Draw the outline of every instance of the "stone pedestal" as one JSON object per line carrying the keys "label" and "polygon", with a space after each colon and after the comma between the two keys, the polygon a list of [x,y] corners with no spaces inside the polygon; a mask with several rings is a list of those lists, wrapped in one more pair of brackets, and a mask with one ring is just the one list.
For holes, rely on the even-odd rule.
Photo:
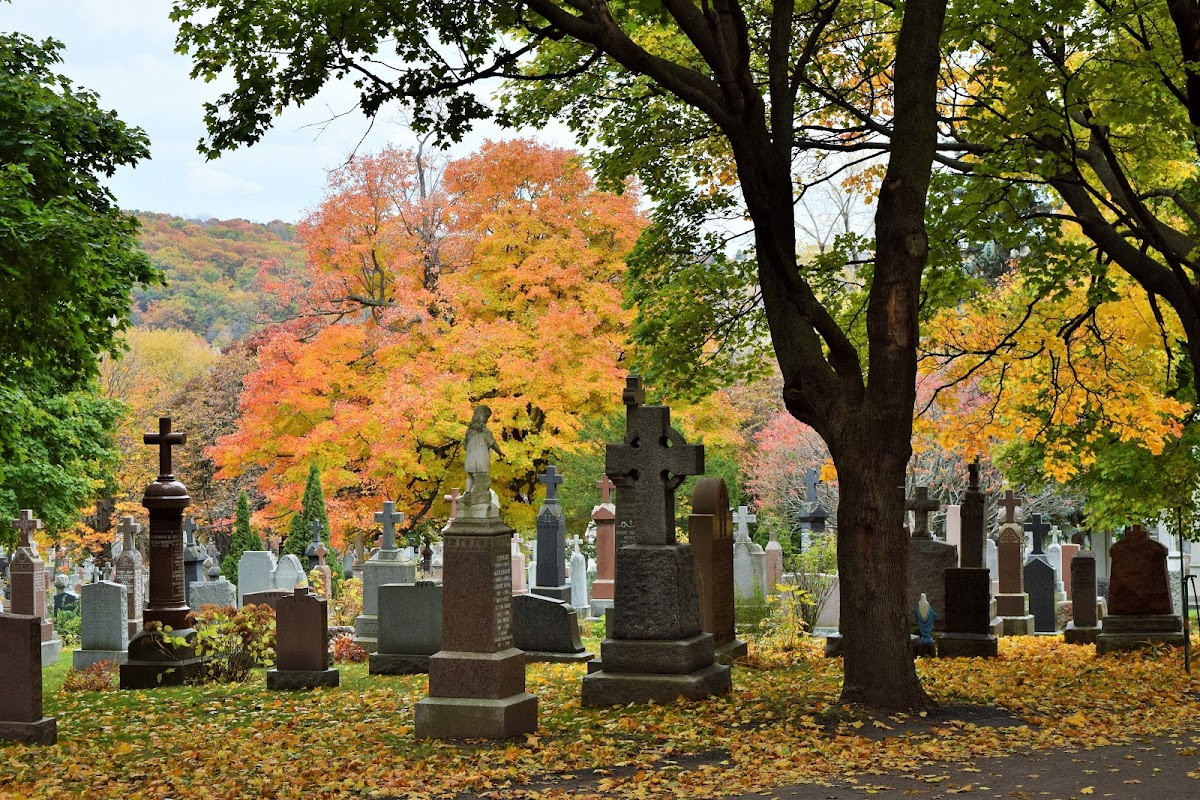
{"label": "stone pedestal", "polygon": [[1096,651],[1098,655],[1113,651],[1129,650],[1160,643],[1182,646],[1184,642],[1184,636],[1181,616],[1172,614],[1122,615],[1109,615],[1103,618],[1100,632],[1096,639]]}
{"label": "stone pedestal", "polygon": [[936,639],[938,657],[996,657],[998,653],[997,639],[993,632],[990,595],[990,575],[986,567],[949,569],[945,571],[945,632]]}
{"label": "stone pedestal", "polygon": [[1102,630],[1100,626],[1096,625],[1092,626],[1079,626],[1073,621],[1068,623],[1063,633],[1065,643],[1069,644],[1078,645],[1094,644]]}
{"label": "stone pedestal", "polygon": [[410,585],[384,585],[379,588],[378,650],[370,654],[368,671],[372,674],[416,674],[429,672],[429,658],[442,648],[443,587],[431,581],[421,581]]}
{"label": "stone pedestal", "polygon": [[381,586],[391,584],[415,584],[417,564],[414,559],[405,560],[399,549],[381,549],[364,564],[362,572],[363,588],[362,612],[355,620],[355,643],[361,645],[369,654],[378,650],[378,591]]}
{"label": "stone pedestal", "polygon": [[444,529],[445,557],[443,584],[442,649],[429,658],[429,696],[418,702],[415,711],[415,735],[419,738],[457,739],[462,738],[509,738],[537,730],[537,698],[525,691],[525,654],[513,646],[512,617],[511,530],[497,517],[457,517]]}
{"label": "stone pedestal", "polygon": [[[958,553],[952,545],[931,539],[914,536],[910,540],[910,568],[907,609],[915,608],[921,594],[924,593],[930,603],[940,614],[946,607],[944,572],[958,566]],[[935,624],[935,629],[942,630],[945,623],[944,616],[939,616]]]}
{"label": "stone pedestal", "polygon": [[701,631],[698,594],[693,556],[689,545],[669,544],[664,545],[630,545],[618,549],[615,607],[612,612],[612,636],[601,644],[601,669],[583,678],[581,705],[594,706],[650,702],[669,703],[681,696],[693,700],[731,692],[730,667],[716,663],[713,635]]}
{"label": "stone pedestal", "polygon": [[57,727],[54,718],[44,718],[42,705],[41,618],[31,615],[0,613],[0,675],[4,675],[4,691],[0,692],[0,741],[15,741],[36,744],[53,745],[57,740]]}

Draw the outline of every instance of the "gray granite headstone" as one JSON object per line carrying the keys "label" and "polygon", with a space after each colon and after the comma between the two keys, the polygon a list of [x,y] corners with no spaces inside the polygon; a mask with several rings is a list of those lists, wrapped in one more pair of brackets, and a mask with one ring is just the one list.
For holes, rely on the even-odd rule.
{"label": "gray granite headstone", "polygon": [[273,582],[275,590],[291,592],[298,586],[307,582],[307,574],[299,558],[292,554],[286,554],[279,559],[273,577]]}
{"label": "gray granite headstone", "polygon": [[442,613],[443,587],[431,581],[419,581],[414,584],[387,584],[378,588],[378,650],[370,654],[369,669],[370,674],[411,674],[428,672],[429,657],[441,649],[442,637]]}
{"label": "gray granite headstone", "polygon": [[244,605],[244,598],[246,594],[265,592],[274,589],[273,576],[276,565],[275,555],[269,551],[243,551],[238,563],[238,606]]}
{"label": "gray granite headstone", "polygon": [[79,670],[105,660],[117,666],[126,661],[129,638],[127,592],[125,585],[115,582],[98,582],[81,587],[81,646],[73,655],[73,668]]}
{"label": "gray granite headstone", "polygon": [[238,600],[237,587],[222,576],[214,580],[202,583],[193,583],[189,597],[189,606],[198,611],[203,605],[230,606],[236,607]]}
{"label": "gray granite headstone", "polygon": [[1029,610],[1034,618],[1034,631],[1040,633],[1052,633],[1056,631],[1055,571],[1047,561],[1035,555],[1030,557],[1023,570],[1024,587],[1029,598]]}
{"label": "gray granite headstone", "polygon": [[527,661],[546,661],[555,662],[588,661],[593,655],[586,652],[581,642],[577,612],[567,603],[547,597],[531,594],[513,596],[513,645],[526,652]]}

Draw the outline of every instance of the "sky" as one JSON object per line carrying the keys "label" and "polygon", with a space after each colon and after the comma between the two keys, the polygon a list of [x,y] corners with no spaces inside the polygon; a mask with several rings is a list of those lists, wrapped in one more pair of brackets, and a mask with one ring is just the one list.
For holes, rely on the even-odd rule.
{"label": "sky", "polygon": [[[353,108],[357,97],[349,83],[329,87],[303,108],[287,110],[261,142],[207,162],[195,149],[204,132],[202,104],[216,100],[233,82],[206,83],[189,78],[190,59],[174,52],[175,25],[169,20],[170,0],[13,0],[0,3],[0,31],[24,33],[38,40],[51,37],[65,44],[60,72],[99,96],[101,108],[115,110],[123,121],[147,131],[152,157],[133,168],[122,168],[109,183],[122,208],[204,218],[298,221],[321,202],[328,170],[339,166],[366,135],[362,147],[373,151],[390,142],[403,147],[411,142],[411,134],[384,113],[372,128],[362,114],[352,112],[323,126],[333,116]],[[451,154],[463,154],[484,139],[516,135],[488,125]],[[561,130],[537,137],[553,144],[568,145],[571,141]]]}

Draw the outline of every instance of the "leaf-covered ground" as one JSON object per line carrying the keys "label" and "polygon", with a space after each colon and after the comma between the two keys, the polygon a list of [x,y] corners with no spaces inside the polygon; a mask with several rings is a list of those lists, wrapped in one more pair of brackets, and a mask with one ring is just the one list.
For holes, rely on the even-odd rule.
{"label": "leaf-covered ground", "polygon": [[58,718],[59,745],[49,748],[0,746],[0,798],[262,797],[266,798],[447,797],[463,794],[497,797],[635,797],[716,796],[768,791],[781,785],[851,780],[869,791],[873,775],[915,772],[940,764],[962,765],[1004,753],[1113,744],[1200,726],[1200,678],[1185,675],[1177,648],[1096,658],[1092,647],[1069,647],[1054,638],[1003,638],[998,660],[922,660],[918,666],[925,687],[943,707],[930,715],[870,717],[836,704],[841,661],[820,659],[816,641],[789,652],[764,648],[752,653],[751,665],[735,668],[733,696],[703,703],[581,710],[578,698],[582,666],[533,664],[527,671],[529,690],[540,698],[539,733],[510,742],[420,742],[412,736],[413,706],[425,694],[425,677],[371,677],[363,665],[342,665],[342,687],[295,693],[268,693],[261,672],[249,683],[134,692],[68,693],[61,691],[64,665],[47,670],[46,713]]}

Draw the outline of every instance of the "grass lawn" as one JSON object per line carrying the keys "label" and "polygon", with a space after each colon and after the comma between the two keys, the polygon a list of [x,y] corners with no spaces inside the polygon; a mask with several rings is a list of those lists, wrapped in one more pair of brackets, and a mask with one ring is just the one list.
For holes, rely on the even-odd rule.
{"label": "grass lawn", "polygon": [[59,744],[51,748],[0,745],[0,798],[212,798],[451,797],[464,792],[503,797],[629,796],[634,797],[716,796],[859,774],[865,783],[880,770],[914,770],[923,763],[968,760],[1015,750],[1127,742],[1138,736],[1200,727],[1200,680],[1184,675],[1178,648],[1096,658],[1092,647],[1070,647],[1051,637],[1003,638],[998,660],[922,660],[917,664],[925,687],[945,708],[925,718],[905,715],[870,717],[836,704],[841,661],[820,658],[819,641],[752,640],[751,657],[734,671],[734,694],[707,702],[591,709],[578,706],[582,665],[531,665],[527,671],[528,690],[540,697],[539,732],[513,741],[453,743],[416,741],[412,736],[413,706],[426,692],[426,676],[372,677],[364,664],[342,664],[340,688],[290,693],[267,692],[261,670],[248,683],[120,692],[63,692],[70,655],[45,671],[45,713],[58,719]]}

